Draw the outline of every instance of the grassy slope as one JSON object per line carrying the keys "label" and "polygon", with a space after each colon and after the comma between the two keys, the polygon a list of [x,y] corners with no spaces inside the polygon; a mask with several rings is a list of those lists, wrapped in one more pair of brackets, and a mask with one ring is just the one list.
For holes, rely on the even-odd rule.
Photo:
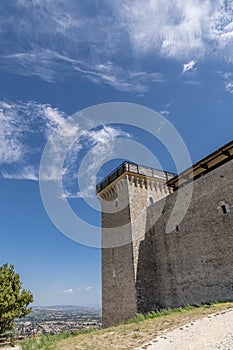
{"label": "grassy slope", "polygon": [[156,337],[157,335],[165,330],[169,330],[180,327],[188,323],[204,317],[209,314],[221,312],[228,309],[233,308],[233,303],[222,303],[220,304],[214,304],[208,307],[202,307],[190,310],[184,310],[181,312],[172,312],[168,315],[157,317],[153,319],[147,319],[143,321],[124,325],[117,326],[97,331],[92,332],[88,334],[82,334],[65,340],[59,341],[56,345],[56,350],[120,350],[132,350],[139,346],[140,346]]}

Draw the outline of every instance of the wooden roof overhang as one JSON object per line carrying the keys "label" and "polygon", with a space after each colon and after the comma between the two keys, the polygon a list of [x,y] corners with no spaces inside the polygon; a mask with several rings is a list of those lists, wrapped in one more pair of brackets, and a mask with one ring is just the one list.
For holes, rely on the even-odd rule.
{"label": "wooden roof overhang", "polygon": [[233,140],[201,160],[195,164],[191,167],[185,170],[178,175],[175,176],[167,182],[168,186],[173,188],[174,191],[186,184],[197,179],[198,178],[208,173],[216,168],[233,159]]}

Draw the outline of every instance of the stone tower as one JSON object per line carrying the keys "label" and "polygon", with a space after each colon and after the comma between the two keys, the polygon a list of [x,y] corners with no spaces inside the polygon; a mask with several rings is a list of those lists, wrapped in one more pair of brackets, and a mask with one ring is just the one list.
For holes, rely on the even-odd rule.
{"label": "stone tower", "polygon": [[170,190],[165,183],[175,175],[173,174],[125,162],[118,168],[97,185],[97,192],[102,208],[102,294],[103,326],[109,326],[127,319],[132,316],[141,311],[140,306],[140,288],[136,287],[137,275],[137,269],[139,249],[140,242],[145,239],[147,218],[147,207],[168,195]]}

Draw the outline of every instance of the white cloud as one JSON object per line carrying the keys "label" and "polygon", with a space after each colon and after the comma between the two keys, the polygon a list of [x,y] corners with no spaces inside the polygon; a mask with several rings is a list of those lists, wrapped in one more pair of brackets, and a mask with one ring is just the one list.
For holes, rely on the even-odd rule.
{"label": "white cloud", "polygon": [[64,290],[63,289],[62,294],[69,295],[73,294],[73,290],[71,287],[70,289]]}
{"label": "white cloud", "polygon": [[229,93],[233,94],[233,79],[232,81],[228,81],[226,84],[226,91],[231,92]]}
{"label": "white cloud", "polygon": [[193,0],[188,0],[184,2],[183,0],[147,0],[142,3],[140,0],[129,1],[123,1],[123,6],[116,5],[122,24],[128,33],[133,48],[138,55],[152,53],[159,54],[163,56],[179,58],[186,57],[193,55],[198,56],[205,51],[204,35],[207,30],[209,25],[208,21],[211,13],[211,2],[208,0],[203,1]]}
{"label": "white cloud", "polygon": [[104,64],[99,64],[92,68],[87,74],[91,80],[96,79],[96,82],[100,81],[106,84],[110,85],[117,90],[124,91],[128,91],[145,92],[147,88],[147,84],[150,82],[160,83],[164,81],[164,79],[161,73],[152,72],[150,73],[143,71],[136,71],[126,70],[118,66],[112,62],[108,62]]}
{"label": "white cloud", "polygon": [[201,82],[196,80],[184,80],[183,83],[189,85],[197,86],[201,85]]}
{"label": "white cloud", "polygon": [[39,104],[32,101],[26,102],[10,102],[0,101],[0,122],[1,126],[0,131],[0,162],[2,169],[1,173],[4,178],[13,179],[19,179],[38,180],[38,170],[39,162],[42,150],[45,145],[48,138],[66,119],[66,115],[57,109],[47,104]]}
{"label": "white cloud", "polygon": [[50,82],[65,78],[69,75],[77,74],[97,83],[107,84],[118,90],[143,93],[147,90],[149,82],[162,82],[165,78],[156,72],[149,72],[143,68],[145,56],[155,60],[159,58],[169,57],[181,62],[203,60],[213,57],[233,63],[233,0],[144,0],[125,0],[115,1],[105,0],[104,5],[98,0],[92,0],[92,11],[90,11],[90,3],[73,0],[67,1],[34,0],[30,1],[17,0],[7,6],[2,6],[0,16],[0,30],[2,34],[0,41],[2,52],[0,59],[1,66],[20,74],[36,76]]}
{"label": "white cloud", "polygon": [[214,41],[215,39],[219,46],[219,51],[222,51],[223,55],[227,53],[231,56],[228,57],[232,60],[233,58],[232,54],[233,36],[233,1],[231,0],[226,1],[220,0],[215,3],[215,5],[211,20],[211,35]]}
{"label": "white cloud", "polygon": [[115,2],[115,10],[118,15],[118,20],[129,36],[131,46],[138,57],[154,54],[155,59],[160,56],[165,57],[172,57],[179,60],[185,59],[207,59],[211,56],[221,60],[233,62],[233,0],[189,0],[185,1],[181,0],[145,0],[143,3],[139,0],[127,0],[120,2]]}
{"label": "white cloud", "polygon": [[[42,180],[63,180],[63,191],[60,195],[60,198],[95,198],[96,175],[101,165],[108,161],[110,157],[114,155],[114,140],[121,138],[128,138],[131,136],[119,128],[115,128],[105,125],[97,130],[91,130],[91,120],[89,130],[81,130],[78,124],[59,110],[47,104],[38,104],[32,101],[27,103],[19,102],[16,103],[0,101],[0,119],[1,123],[0,136],[0,143],[1,147],[0,152],[1,176],[6,179],[29,180],[37,181],[39,176],[39,166],[43,149],[49,139],[52,152],[52,159],[49,160],[41,175]],[[78,191],[77,184],[78,165],[86,153],[90,154],[89,162],[83,171],[79,172],[82,185]],[[68,149],[65,159],[64,165],[60,166],[64,161],[64,149]],[[51,139],[50,137],[55,131],[56,137]]]}
{"label": "white cloud", "polygon": [[179,97],[176,97],[176,98],[169,101],[164,107],[169,108],[170,107],[179,100]]}
{"label": "white cloud", "polygon": [[[78,124],[76,124],[69,117],[65,123],[58,129],[54,138],[49,140],[51,149],[50,153],[51,158],[46,160],[46,165],[40,175],[42,180],[59,180],[63,177],[63,182],[67,184],[68,188],[63,186],[63,192],[59,194],[60,198],[77,198],[91,197],[95,196],[96,174],[96,170],[103,164],[105,159],[113,154],[113,148],[112,141],[120,137],[126,137],[129,135],[119,128],[115,128],[105,125],[101,128],[97,130],[88,130],[80,129]],[[84,179],[85,186],[77,193],[69,189],[75,183],[77,183],[77,173],[79,173],[78,164],[83,155],[91,150],[92,152],[92,156],[86,168],[82,171],[81,178]],[[65,163],[62,169],[60,164],[64,164],[64,149],[68,149],[67,153],[65,156]],[[84,153],[80,156],[81,150]]]}
{"label": "white cloud", "polygon": [[185,74],[186,72],[190,72],[196,69],[195,67],[197,62],[198,61],[192,60],[191,61],[183,65],[183,69],[182,73]]}
{"label": "white cloud", "polygon": [[104,145],[109,142],[115,139],[120,136],[129,136],[129,134],[125,132],[123,132],[119,127],[118,129],[105,125],[104,125],[102,129],[95,131],[90,131],[89,133],[89,137],[93,145]]}
{"label": "white cloud", "polygon": [[220,71],[220,72],[217,73],[224,79],[225,89],[226,92],[233,94],[233,73],[231,72],[226,72],[224,73]]}
{"label": "white cloud", "polygon": [[[80,75],[92,81],[109,85],[117,90],[126,91],[134,91],[140,93],[145,91],[149,82],[161,82],[161,76],[157,73],[126,68],[116,63],[119,55],[123,57],[131,52],[125,32],[114,15],[111,1],[106,1],[104,8],[96,1],[91,5],[96,7],[96,16],[88,15],[88,6],[83,2],[78,3],[73,0],[69,2],[62,1],[56,2],[42,0],[39,6],[35,0],[28,2],[17,0],[15,6],[8,6],[5,13],[3,7],[0,16],[0,31],[12,33],[16,41],[11,41],[3,35],[0,44],[3,49],[0,58],[1,66],[20,74],[39,77],[48,82],[53,82],[58,79],[62,79],[68,75],[74,76],[75,72]],[[16,9],[21,13],[19,17]]]}
{"label": "white cloud", "polygon": [[88,291],[93,289],[93,287],[89,286],[90,287],[87,287],[84,289]]}
{"label": "white cloud", "polygon": [[166,110],[163,110],[159,111],[159,113],[165,116],[165,117],[170,115],[170,111]]}
{"label": "white cloud", "polygon": [[38,52],[38,50],[33,51],[16,53],[8,55],[1,55],[1,65],[9,70],[14,72],[20,74],[27,76],[36,76],[41,78],[46,81],[51,83],[55,81],[55,73],[57,69],[58,71],[59,66],[54,60],[49,51],[45,50]]}
{"label": "white cloud", "polygon": [[232,94],[233,94],[233,74],[228,72],[223,75],[225,80],[225,87],[226,91]]}
{"label": "white cloud", "polygon": [[6,179],[23,180],[27,180],[38,181],[38,169],[32,166],[27,166],[23,169],[21,169],[16,173],[9,173],[6,171],[2,171],[1,173],[2,177]]}
{"label": "white cloud", "polygon": [[20,137],[23,131],[21,125],[20,121],[17,120],[17,114],[14,109],[13,110],[8,103],[2,102],[0,104],[0,122],[1,126],[0,131],[0,163],[13,163],[22,160],[25,152],[25,148],[23,146],[20,141]]}
{"label": "white cloud", "polygon": [[48,104],[39,104],[32,101],[26,102],[10,102],[0,101],[0,124],[1,122],[0,137],[1,146],[0,149],[0,163],[6,162],[7,163],[11,163],[22,160],[26,153],[34,152],[30,144],[30,149],[21,142],[27,136],[40,134],[47,140],[48,136],[65,121],[66,115],[62,112],[55,108],[53,108]]}
{"label": "white cloud", "polygon": [[97,131],[91,131],[88,136],[89,138],[89,142],[92,148],[87,164],[85,171],[79,172],[79,179],[82,183],[82,190],[76,194],[77,197],[84,198],[92,198],[96,196],[95,192],[96,190],[96,176],[97,172],[102,165],[112,157],[113,159],[115,150],[114,141],[119,138],[130,138],[131,136],[130,134],[124,131],[119,128],[116,129],[109,126],[104,126],[103,128]]}
{"label": "white cloud", "polygon": [[[76,142],[67,154],[66,161],[66,166],[63,172],[63,181],[67,186],[63,188],[63,193],[60,194],[60,198],[64,199],[67,198],[71,199],[76,198],[96,198],[96,175],[101,166],[110,159],[114,158],[115,146],[115,141],[119,138],[131,138],[130,134],[118,128],[114,128],[105,124],[101,129],[95,130],[87,130],[82,141],[78,137]],[[83,160],[80,156],[81,162],[78,167],[79,159],[79,151],[82,149],[80,143],[83,143],[88,150],[85,155],[85,166],[83,166]],[[56,158],[55,158],[51,167],[54,168],[54,164],[58,163]],[[75,191],[77,182],[79,185],[79,192]]]}
{"label": "white cloud", "polygon": [[62,71],[66,70],[66,74],[74,76],[75,72],[98,84],[100,83],[108,85],[119,91],[134,91],[140,93],[144,93],[147,89],[148,82],[159,83],[165,81],[160,73],[150,73],[142,71],[133,71],[127,70],[109,61],[102,64],[88,63],[88,60],[84,61],[77,59],[71,59],[54,51],[48,50],[44,50],[40,51],[36,50],[28,53],[24,53],[8,55],[4,55],[0,57],[3,66],[22,75],[31,76],[31,75],[39,77],[48,82],[55,82],[56,80],[63,79]]}

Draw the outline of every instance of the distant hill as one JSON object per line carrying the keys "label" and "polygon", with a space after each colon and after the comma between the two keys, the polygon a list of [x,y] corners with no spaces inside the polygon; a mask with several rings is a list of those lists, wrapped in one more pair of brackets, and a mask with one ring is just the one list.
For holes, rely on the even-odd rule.
{"label": "distant hill", "polygon": [[35,310],[47,310],[52,311],[50,310],[65,311],[78,311],[82,312],[96,310],[101,310],[101,307],[99,306],[86,306],[68,305],[52,305],[48,306],[44,305],[46,306],[33,306],[32,309]]}

